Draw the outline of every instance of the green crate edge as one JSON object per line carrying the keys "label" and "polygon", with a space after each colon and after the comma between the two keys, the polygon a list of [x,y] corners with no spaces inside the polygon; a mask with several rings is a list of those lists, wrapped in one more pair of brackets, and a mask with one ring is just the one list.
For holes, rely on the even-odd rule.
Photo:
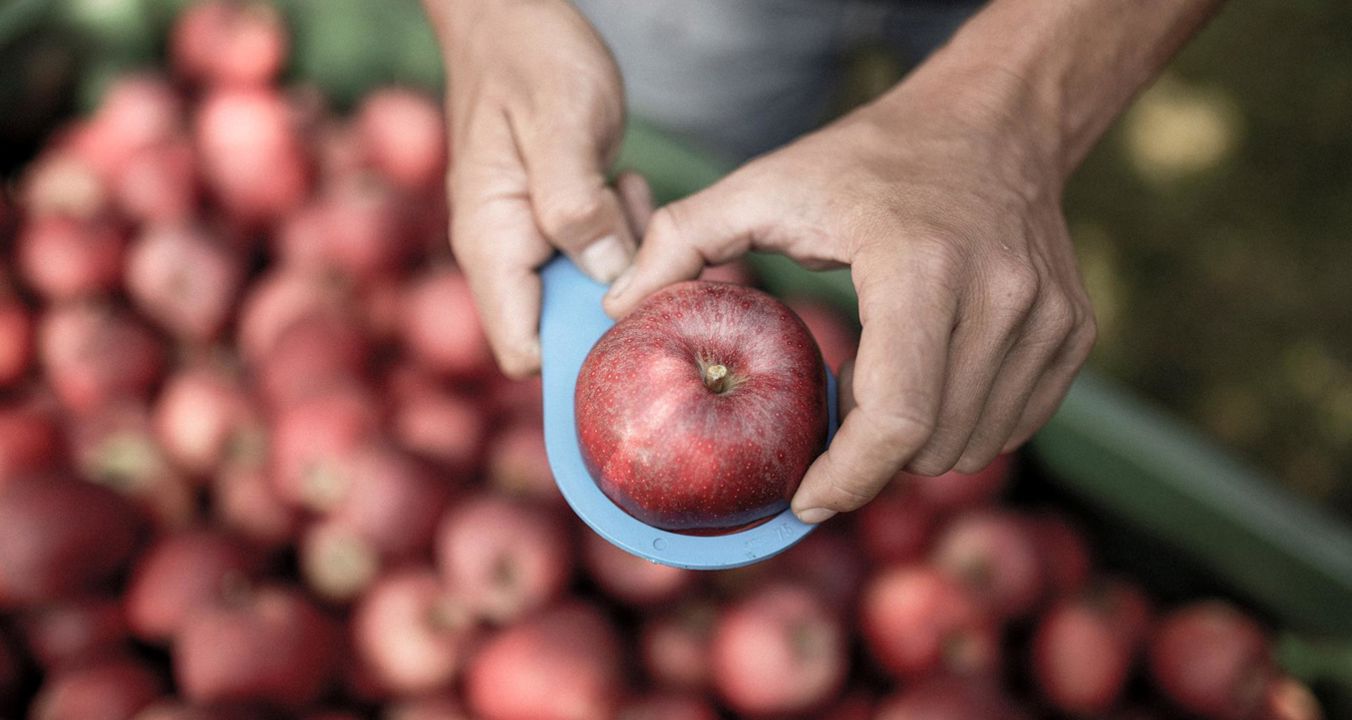
{"label": "green crate edge", "polygon": [[[1352,639],[1352,530],[1240,462],[1176,418],[1150,406],[1123,387],[1086,368],[1056,415],[1032,442],[1032,451],[1067,491],[1169,543],[1208,567],[1241,595],[1268,611],[1286,630]],[[630,123],[617,167],[644,172],[659,200],[670,201],[712,185],[730,168],[696,152],[638,120]],[[760,256],[751,259],[771,291],[809,293],[851,310],[856,307],[853,290],[846,272],[812,273],[778,257]]]}

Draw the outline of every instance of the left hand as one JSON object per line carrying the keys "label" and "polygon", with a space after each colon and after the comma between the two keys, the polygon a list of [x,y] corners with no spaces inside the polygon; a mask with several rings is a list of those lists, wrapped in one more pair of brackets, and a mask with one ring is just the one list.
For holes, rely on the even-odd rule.
{"label": "left hand", "polygon": [[885,97],[788,146],[750,162],[709,189],[656,211],[632,267],[616,281],[605,301],[607,310],[618,317],[632,310],[644,297],[672,282],[695,278],[706,265],[725,263],[753,249],[780,252],[812,268],[850,266],[863,330],[856,365],[841,378],[843,422],[830,447],[813,463],[793,501],[794,511],[808,523],[866,504],[901,469],[932,476],[952,469],[972,473],[1025,441],[1052,416],[1095,341],[1095,326],[1060,206],[1064,165],[1039,134],[1029,90],[1012,77],[1004,75],[962,83],[909,80]]}

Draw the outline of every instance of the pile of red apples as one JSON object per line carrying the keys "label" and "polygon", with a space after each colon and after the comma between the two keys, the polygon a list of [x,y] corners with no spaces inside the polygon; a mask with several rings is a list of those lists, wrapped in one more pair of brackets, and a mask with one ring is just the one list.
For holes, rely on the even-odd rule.
{"label": "pile of red apples", "polygon": [[[335,113],[315,91],[279,84],[289,45],[281,15],[266,5],[213,2],[193,6],[175,23],[164,74],[134,74],[113,82],[97,111],[62,128],[0,198],[0,714],[49,720],[348,720],[710,720],[729,717],[883,720],[998,720],[1024,718],[1311,720],[1322,716],[1311,691],[1275,666],[1268,630],[1246,612],[1218,599],[1163,609],[1134,581],[1098,567],[1083,530],[1053,510],[1014,509],[999,499],[1016,474],[1008,456],[975,476],[900,477],[864,510],[833,519],[783,556],[741,570],[704,574],[649,564],[609,545],[575,520],[555,488],[543,449],[538,382],[511,382],[496,372],[465,281],[447,251],[445,118],[434,99],[402,88],[378,90],[348,114]],[[833,368],[854,352],[852,325],[822,306],[795,303]],[[719,280],[750,282],[736,265],[713,271]]]}

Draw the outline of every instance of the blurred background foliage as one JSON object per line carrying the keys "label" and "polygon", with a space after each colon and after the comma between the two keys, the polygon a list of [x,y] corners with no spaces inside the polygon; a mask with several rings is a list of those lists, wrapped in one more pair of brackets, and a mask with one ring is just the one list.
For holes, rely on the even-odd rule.
{"label": "blurred background foliage", "polygon": [[[1100,321],[1101,339],[1092,363],[1189,420],[1290,487],[1352,518],[1352,41],[1352,4],[1339,0],[1252,0],[1230,4],[1116,125],[1068,186],[1066,212]],[[0,172],[11,177],[63,114],[92,106],[109,78],[124,70],[158,63],[167,22],[187,0],[0,0]],[[414,0],[278,0],[296,31],[292,78],[316,84],[341,108],[377,84],[401,83],[434,88],[442,81],[435,42]],[[896,81],[901,68],[878,52],[862,51],[846,83],[845,106]]]}

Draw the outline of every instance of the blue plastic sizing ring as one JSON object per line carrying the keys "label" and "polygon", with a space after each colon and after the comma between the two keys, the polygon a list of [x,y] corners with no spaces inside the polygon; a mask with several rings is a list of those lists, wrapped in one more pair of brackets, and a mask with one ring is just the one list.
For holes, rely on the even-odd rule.
{"label": "blue plastic sizing ring", "polygon": [[[625,512],[602,492],[587,469],[577,439],[574,408],[575,384],[587,354],[613,323],[601,307],[606,287],[587,277],[569,260],[559,255],[542,269],[543,299],[541,322],[542,375],[545,441],[549,462],[559,489],[575,513],[601,537],[632,554],[662,564],[680,568],[710,570],[734,568],[767,559],[791,547],[816,527],[800,522],[788,508],[770,520],[749,529],[723,535],[695,536],[670,532],[647,525]],[[828,367],[827,382],[829,415],[828,440],[837,427],[836,382]]]}

